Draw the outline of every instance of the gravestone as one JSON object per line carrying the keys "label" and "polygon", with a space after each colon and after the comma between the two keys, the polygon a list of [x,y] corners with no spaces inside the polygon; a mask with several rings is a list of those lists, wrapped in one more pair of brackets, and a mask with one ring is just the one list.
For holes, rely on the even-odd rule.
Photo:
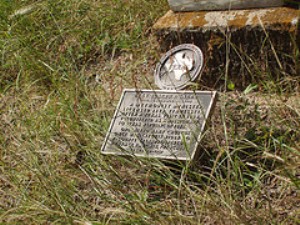
{"label": "gravestone", "polygon": [[215,101],[216,96],[216,92],[185,91],[167,90],[124,90],[118,106],[101,150],[102,154],[123,155],[131,155],[164,159],[188,160],[192,160],[196,154],[198,146],[208,118]]}
{"label": "gravestone", "polygon": [[[175,12],[170,10],[154,24],[153,29],[157,36],[162,52],[165,52],[174,46],[184,43],[191,43],[202,49],[205,60],[203,73],[198,81],[198,86],[220,91],[224,91],[229,87],[226,81],[230,81],[235,90],[243,91],[251,84],[265,85],[266,78],[272,78],[276,84],[282,84],[281,88],[285,90],[287,86],[292,92],[298,85],[296,81],[300,71],[298,52],[300,45],[300,31],[299,26],[300,10],[294,3],[294,7],[279,7],[215,11],[199,11],[195,9],[193,12]],[[290,76],[287,83],[281,80],[287,76]]]}
{"label": "gravestone", "polygon": [[272,7],[277,6],[281,6],[285,3],[284,2],[283,0],[168,0],[170,7],[173,11],[193,11],[214,10],[225,10],[238,9],[257,8]]}

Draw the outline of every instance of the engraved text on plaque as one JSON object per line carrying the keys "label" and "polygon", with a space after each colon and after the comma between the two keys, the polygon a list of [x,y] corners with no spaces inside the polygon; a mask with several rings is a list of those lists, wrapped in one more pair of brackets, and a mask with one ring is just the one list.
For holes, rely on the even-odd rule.
{"label": "engraved text on plaque", "polygon": [[184,91],[175,91],[125,90],[122,96],[101,150],[103,154],[130,155],[155,157],[168,159],[191,160],[194,156],[207,120],[215,99],[216,92]]}

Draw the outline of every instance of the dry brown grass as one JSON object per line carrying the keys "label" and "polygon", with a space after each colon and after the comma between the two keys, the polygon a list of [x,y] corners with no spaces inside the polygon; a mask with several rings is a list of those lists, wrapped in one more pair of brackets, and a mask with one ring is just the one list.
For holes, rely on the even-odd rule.
{"label": "dry brown grass", "polygon": [[[166,2],[137,0],[133,1],[92,1],[88,0],[74,1],[39,1],[39,6],[32,12],[9,19],[14,10],[36,2],[27,0],[10,3],[5,1],[0,3],[0,9],[5,9],[0,22],[1,79],[0,98],[0,223],[7,224],[291,224],[299,224],[299,172],[299,125],[300,117],[299,92],[280,95],[275,91],[265,90],[263,95],[255,89],[251,93],[233,92],[221,93],[215,112],[201,147],[201,157],[191,164],[172,163],[133,157],[105,157],[100,154],[100,148],[121,91],[123,87],[153,88],[153,68],[160,54],[154,38],[148,28],[167,8]],[[278,94],[267,95],[268,91]]]}

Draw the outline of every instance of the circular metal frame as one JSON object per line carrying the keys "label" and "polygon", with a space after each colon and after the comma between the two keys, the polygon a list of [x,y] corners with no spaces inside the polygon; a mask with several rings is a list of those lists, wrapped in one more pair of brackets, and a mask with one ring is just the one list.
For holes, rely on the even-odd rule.
{"label": "circular metal frame", "polygon": [[[202,52],[200,48],[195,45],[191,44],[183,44],[173,48],[166,53],[161,59],[157,65],[155,71],[155,82],[158,87],[163,90],[181,90],[187,86],[199,76],[203,69],[204,61],[204,57]],[[185,63],[181,63],[185,60],[185,55],[189,55],[189,58],[192,56],[192,60],[187,58],[191,64],[186,65]],[[180,62],[174,63],[178,57],[182,58]],[[185,80],[182,81],[182,77],[185,77]],[[166,77],[168,80],[167,82]]]}

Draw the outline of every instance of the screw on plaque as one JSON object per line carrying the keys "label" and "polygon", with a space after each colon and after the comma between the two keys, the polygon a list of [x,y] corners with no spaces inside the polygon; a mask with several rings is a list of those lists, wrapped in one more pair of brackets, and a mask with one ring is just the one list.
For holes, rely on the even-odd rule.
{"label": "screw on plaque", "polygon": [[158,87],[163,90],[180,90],[184,88],[197,78],[202,71],[204,63],[204,59],[203,54],[200,48],[192,44],[185,44],[174,47],[170,50],[162,57],[160,61],[157,65],[155,71],[155,82]]}

